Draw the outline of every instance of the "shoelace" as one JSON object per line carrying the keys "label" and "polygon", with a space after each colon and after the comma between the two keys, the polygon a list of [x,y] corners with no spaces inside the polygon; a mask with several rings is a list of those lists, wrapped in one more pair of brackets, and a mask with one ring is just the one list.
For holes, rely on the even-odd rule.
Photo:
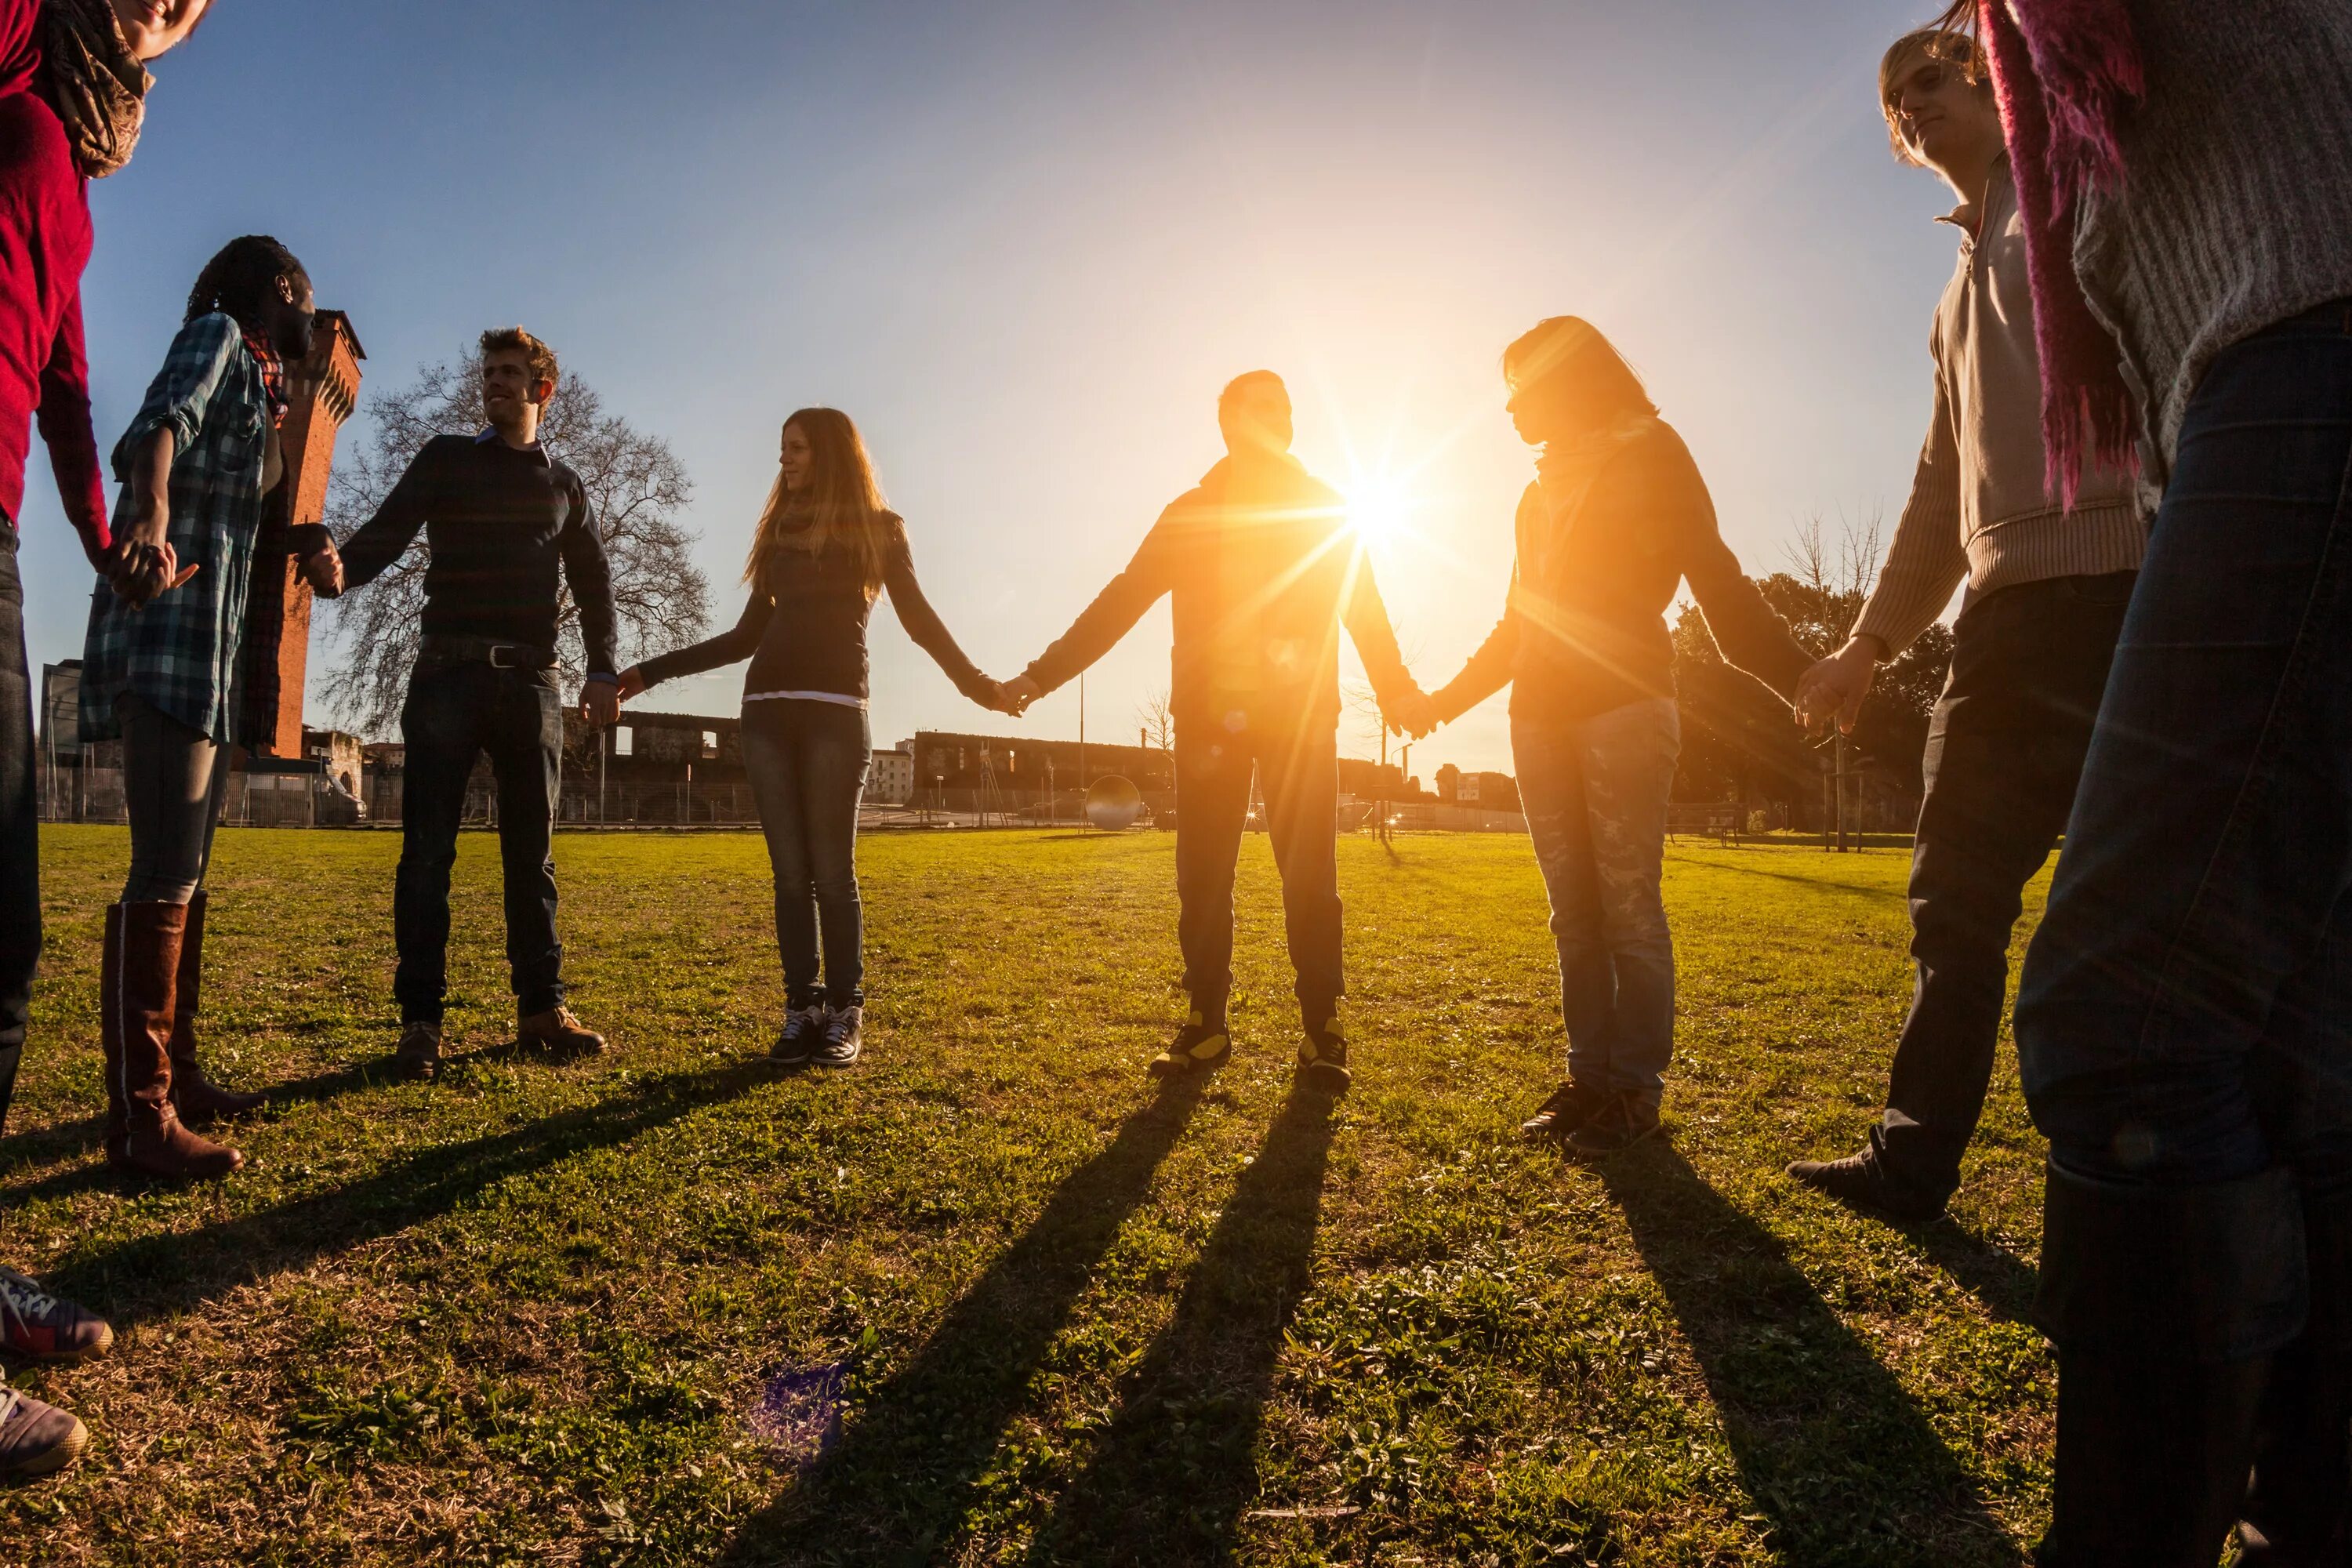
{"label": "shoelace", "polygon": [[5,1426],[15,1415],[25,1396],[9,1385],[0,1383],[0,1426]]}
{"label": "shoelace", "polygon": [[0,1271],[0,1310],[5,1310],[9,1317],[26,1322],[48,1315],[59,1306],[59,1300],[42,1290],[30,1279],[9,1271]]}
{"label": "shoelace", "polygon": [[838,1045],[845,1041],[856,1027],[856,1022],[848,1013],[829,1013],[825,1028],[825,1038],[829,1044]]}

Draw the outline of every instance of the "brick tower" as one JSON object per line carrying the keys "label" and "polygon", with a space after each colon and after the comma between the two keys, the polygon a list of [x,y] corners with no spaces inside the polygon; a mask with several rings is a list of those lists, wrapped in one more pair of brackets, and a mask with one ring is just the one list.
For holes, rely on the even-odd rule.
{"label": "brick tower", "polygon": [[248,657],[244,662],[243,735],[252,752],[280,758],[300,757],[312,591],[299,577],[286,542],[288,530],[323,520],[337,434],[354,408],[364,354],[347,317],[339,310],[318,311],[312,351],[303,362],[288,366],[289,409],[279,432],[285,478],[268,502],[247,612]]}

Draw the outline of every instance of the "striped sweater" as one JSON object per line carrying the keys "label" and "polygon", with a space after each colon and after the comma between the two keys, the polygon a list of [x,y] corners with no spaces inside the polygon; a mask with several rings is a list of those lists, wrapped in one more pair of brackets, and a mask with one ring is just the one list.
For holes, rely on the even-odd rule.
{"label": "striped sweater", "polygon": [[2095,470],[2085,473],[2074,511],[2065,511],[2048,490],[2041,418],[2041,385],[2021,222],[2005,159],[1994,170],[1979,212],[1963,207],[1947,217],[1963,235],[1958,264],[1938,306],[1929,341],[1935,369],[1933,414],[1909,496],[1879,578],[1853,630],[1884,643],[1887,658],[1901,652],[1935,621],[1964,578],[1976,595],[2050,577],[2131,570],[2139,563],[2146,538],[2127,476]]}
{"label": "striped sweater", "polygon": [[2091,200],[2075,234],[2074,265],[2092,309],[2119,339],[2126,384],[2143,402],[2143,501],[2152,502],[2171,466],[2187,403],[2215,353],[2270,325],[2352,293],[2352,2],[2336,0],[2131,0],[2130,13],[2146,74],[2147,93],[2120,126],[2126,174],[2119,190]]}

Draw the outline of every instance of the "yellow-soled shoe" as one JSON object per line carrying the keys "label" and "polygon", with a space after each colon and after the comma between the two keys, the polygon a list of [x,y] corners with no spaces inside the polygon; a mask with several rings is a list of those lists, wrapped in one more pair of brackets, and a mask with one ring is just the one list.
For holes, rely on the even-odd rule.
{"label": "yellow-soled shoe", "polygon": [[1351,1083],[1345,1026],[1337,1008],[1320,1024],[1308,1024],[1297,1059],[1297,1079],[1302,1086],[1331,1096],[1346,1092]]}
{"label": "yellow-soled shoe", "polygon": [[1224,1063],[1232,1052],[1230,1034],[1224,1022],[1207,1023],[1199,1010],[1193,1010],[1170,1047],[1152,1060],[1149,1069],[1153,1076],[1164,1078],[1213,1070]]}

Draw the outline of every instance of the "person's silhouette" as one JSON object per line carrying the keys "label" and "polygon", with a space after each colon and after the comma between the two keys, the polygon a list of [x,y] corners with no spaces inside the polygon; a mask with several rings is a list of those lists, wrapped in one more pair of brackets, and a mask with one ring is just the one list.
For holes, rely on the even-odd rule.
{"label": "person's silhouette", "polygon": [[1232,982],[1233,881],[1255,769],[1283,886],[1288,937],[1306,1036],[1298,1058],[1304,1082],[1337,1093],[1350,1081],[1342,1019],[1341,912],[1336,884],[1338,640],[1342,623],[1354,639],[1385,714],[1401,722],[1421,715],[1428,700],[1403,667],[1393,632],[1341,498],[1291,456],[1292,410],[1286,386],[1272,371],[1238,376],[1221,395],[1217,411],[1228,454],[1160,515],[1128,566],[1006,692],[1022,706],[1071,679],[1108,650],[1163,594],[1172,598],[1179,927],[1191,1012],[1174,1042],[1150,1066],[1160,1076],[1213,1069],[1231,1053],[1225,1010]]}

